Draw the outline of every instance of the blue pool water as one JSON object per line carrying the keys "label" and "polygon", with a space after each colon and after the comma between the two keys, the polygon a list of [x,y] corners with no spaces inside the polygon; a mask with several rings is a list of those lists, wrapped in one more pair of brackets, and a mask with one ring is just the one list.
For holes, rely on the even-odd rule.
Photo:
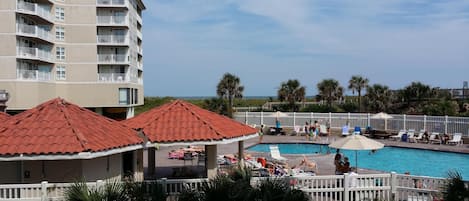
{"label": "blue pool water", "polygon": [[[463,176],[464,180],[469,180],[469,154],[453,153],[427,150],[391,147],[385,147],[372,154],[368,151],[358,151],[358,164],[359,168],[374,169],[389,172],[393,171],[402,174],[409,171],[412,175],[417,175],[439,177],[446,177],[448,170],[456,170]],[[281,154],[303,154],[326,153],[329,151],[335,154],[335,149],[329,148],[325,145],[309,144],[278,144]],[[269,144],[260,144],[249,148],[250,151],[263,152],[269,152]],[[352,166],[355,166],[355,151],[341,150],[342,153],[350,159]]]}

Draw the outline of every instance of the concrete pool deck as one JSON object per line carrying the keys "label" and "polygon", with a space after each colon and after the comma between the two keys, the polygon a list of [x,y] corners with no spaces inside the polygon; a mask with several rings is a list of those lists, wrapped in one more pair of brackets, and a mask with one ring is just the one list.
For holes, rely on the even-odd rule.
{"label": "concrete pool deck", "polygon": [[[168,159],[168,152],[174,149],[178,149],[184,146],[173,146],[169,147],[162,147],[156,151],[156,175],[149,177],[150,178],[159,178],[166,177],[170,178],[173,173],[173,170],[182,167],[189,169],[193,172],[193,177],[204,177],[203,172],[204,168],[202,165],[198,165],[196,159],[192,162],[174,159]],[[469,145],[465,144],[460,146],[452,145],[429,144],[423,143],[410,143],[398,141],[393,141],[389,139],[381,139],[377,140],[383,143],[387,146],[403,147],[408,148],[415,148],[431,150],[464,153],[469,154]],[[264,135],[261,143],[304,143],[327,144],[337,139],[341,138],[338,134],[334,134],[328,137],[321,137],[321,139],[316,141],[308,141],[305,136],[288,136],[284,135],[280,136]],[[335,172],[335,167],[333,161],[335,150],[332,149],[330,154],[306,154],[307,158],[315,161],[318,165],[317,175],[333,175]],[[218,145],[218,155],[233,154],[238,152],[238,142],[222,145]],[[297,165],[301,159],[303,155],[291,154],[282,154],[282,156],[287,157],[289,165]],[[259,136],[245,141],[245,147],[246,149],[259,143]],[[269,153],[254,152],[245,150],[245,154],[250,154],[254,157],[265,157],[269,155]],[[359,168],[359,174],[375,173],[379,173],[382,171],[363,169]],[[352,167],[354,164],[352,161]]]}

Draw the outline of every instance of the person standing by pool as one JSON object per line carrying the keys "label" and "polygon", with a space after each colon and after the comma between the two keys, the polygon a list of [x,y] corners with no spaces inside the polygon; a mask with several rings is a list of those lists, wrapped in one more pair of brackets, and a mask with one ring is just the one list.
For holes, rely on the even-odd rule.
{"label": "person standing by pool", "polygon": [[264,128],[264,124],[261,124],[259,131],[259,143],[261,143],[263,138],[264,133],[263,132]]}
{"label": "person standing by pool", "polygon": [[309,133],[309,124],[306,120],[304,127],[304,131],[306,135],[305,134],[306,138],[307,139],[308,139]]}
{"label": "person standing by pool", "polygon": [[334,158],[334,164],[336,168],[335,169],[335,173],[338,174],[342,174],[342,165],[343,167],[342,154],[340,153],[340,149],[337,149],[336,152],[336,154]]}

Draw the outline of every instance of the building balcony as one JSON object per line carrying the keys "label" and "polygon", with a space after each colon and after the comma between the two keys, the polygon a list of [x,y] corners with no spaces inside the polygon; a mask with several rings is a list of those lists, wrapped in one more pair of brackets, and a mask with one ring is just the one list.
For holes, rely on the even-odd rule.
{"label": "building balcony", "polygon": [[31,37],[39,38],[46,41],[51,42],[53,41],[53,39],[49,31],[40,27],[36,25],[31,25],[23,24],[19,23],[21,24],[17,24],[17,34],[20,35],[24,36]]}
{"label": "building balcony", "polygon": [[18,0],[17,3],[17,12],[33,15],[37,16],[47,21],[52,23],[53,22],[53,18],[50,11],[50,8],[46,7],[46,6],[35,3],[26,2],[22,0]]}
{"label": "building balcony", "polygon": [[101,82],[111,82],[118,83],[125,82],[129,82],[129,80],[130,80],[128,75],[125,74],[127,73],[98,73],[98,81]]}
{"label": "building balcony", "polygon": [[118,16],[102,15],[98,15],[97,18],[97,22],[98,26],[128,26],[129,22],[128,24],[127,16]]}
{"label": "building balcony", "polygon": [[127,35],[98,35],[97,38],[97,43],[100,45],[128,45]]}
{"label": "building balcony", "polygon": [[129,64],[128,56],[125,54],[98,54],[98,63],[103,64]]}
{"label": "building balcony", "polygon": [[30,80],[43,81],[47,81],[51,80],[52,75],[51,72],[46,72],[37,70],[33,70],[17,69],[17,79],[20,80]]}
{"label": "building balcony", "polygon": [[127,1],[123,0],[97,0],[97,7],[126,7],[128,6]]}
{"label": "building balcony", "polygon": [[44,61],[50,63],[52,63],[53,59],[51,52],[43,49],[32,47],[17,47],[17,56],[18,58],[35,60],[39,60]]}

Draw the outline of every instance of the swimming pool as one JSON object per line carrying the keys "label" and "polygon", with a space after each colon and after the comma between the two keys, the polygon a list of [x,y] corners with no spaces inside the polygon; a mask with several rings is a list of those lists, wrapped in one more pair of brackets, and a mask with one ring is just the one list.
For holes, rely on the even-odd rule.
{"label": "swimming pool", "polygon": [[[374,169],[389,172],[393,171],[402,174],[409,171],[412,175],[417,175],[439,177],[446,177],[448,170],[456,170],[463,176],[464,180],[469,180],[469,154],[468,154],[434,151],[430,150],[415,149],[392,147],[385,147],[372,154],[368,151],[358,151],[358,164],[359,168]],[[327,145],[307,144],[278,144],[281,154],[303,154],[326,153],[329,151],[335,154],[335,149],[330,149]],[[264,152],[269,152],[269,144],[258,144],[248,149],[249,151]],[[351,165],[355,167],[355,151],[341,150],[344,155],[350,158]]]}

